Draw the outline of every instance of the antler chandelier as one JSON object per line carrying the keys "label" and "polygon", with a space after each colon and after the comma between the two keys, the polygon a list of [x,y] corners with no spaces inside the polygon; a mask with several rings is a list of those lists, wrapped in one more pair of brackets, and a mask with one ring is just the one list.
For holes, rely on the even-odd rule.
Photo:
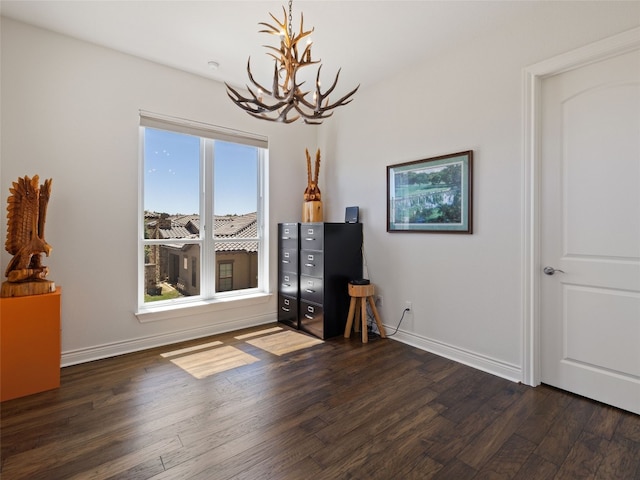
{"label": "antler chandelier", "polygon": [[[262,22],[258,24],[267,28],[258,32],[271,34],[280,37],[280,48],[264,45],[269,50],[268,55],[275,59],[272,88],[268,89],[255,80],[250,68],[250,56],[247,65],[248,76],[253,87],[246,85],[250,97],[245,97],[225,82],[228,95],[237,106],[256,118],[278,122],[291,123],[301,118],[308,124],[321,124],[324,119],[330,117],[334,108],[351,103],[353,94],[358,90],[359,86],[331,104],[328,97],[335,90],[340,72],[340,68],[331,86],[323,94],[320,84],[320,73],[322,65],[318,67],[313,93],[309,90],[303,90],[304,81],[298,82],[297,75],[303,67],[320,63],[311,59],[311,41],[309,37],[314,29],[304,31],[302,13],[299,33],[294,35],[292,27],[292,0],[290,0],[288,19],[283,5],[284,21],[280,22],[270,13],[277,26]],[[305,49],[299,48],[299,42],[307,37]],[[268,102],[264,97],[271,97]]]}

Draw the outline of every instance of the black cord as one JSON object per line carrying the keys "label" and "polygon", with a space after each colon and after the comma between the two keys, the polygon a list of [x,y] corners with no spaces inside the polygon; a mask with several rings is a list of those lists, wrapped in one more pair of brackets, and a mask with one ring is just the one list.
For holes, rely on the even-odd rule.
{"label": "black cord", "polygon": [[398,331],[402,321],[405,315],[405,313],[410,311],[410,309],[406,308],[403,311],[402,315],[396,328],[394,332],[390,334],[387,334],[387,338],[388,337],[395,335]]}

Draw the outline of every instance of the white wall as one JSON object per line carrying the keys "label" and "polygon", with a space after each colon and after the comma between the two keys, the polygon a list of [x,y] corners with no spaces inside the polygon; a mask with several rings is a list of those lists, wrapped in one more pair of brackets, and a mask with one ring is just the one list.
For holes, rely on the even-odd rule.
{"label": "white wall", "polygon": [[[52,195],[48,212],[46,236],[53,249],[52,255],[43,262],[51,268],[49,278],[62,287],[62,339],[63,363],[72,363],[186,338],[276,320],[276,295],[263,304],[141,324],[134,315],[137,300],[138,109],[176,116],[270,136],[270,242],[275,246],[277,222],[300,219],[302,196],[306,183],[305,148],[316,149],[317,127],[302,125],[280,125],[254,120],[231,103],[222,84],[3,18],[1,28],[1,190],[3,211],[11,182],[24,175],[53,178]],[[271,286],[276,286],[276,252],[274,246],[269,252],[271,259]],[[2,273],[11,256],[2,250]],[[2,239],[6,238],[6,220],[2,220]]]}
{"label": "white wall", "polygon": [[[383,298],[381,314],[388,331],[396,328],[406,301],[413,301],[414,315],[405,317],[396,338],[514,380],[522,380],[523,330],[522,261],[523,67],[640,25],[640,2],[540,2],[528,17],[464,46],[455,47],[441,56],[417,62],[416,67],[357,94],[355,100],[321,130],[320,140],[332,176],[323,183],[323,198],[329,199],[325,206],[328,220],[341,220],[344,205],[360,205],[369,276]],[[386,233],[386,166],[470,149],[474,151],[474,234]]]}
{"label": "white wall", "polygon": [[[368,274],[385,300],[380,313],[391,332],[396,326],[406,299],[412,301],[415,314],[405,319],[396,338],[516,380],[521,380],[522,352],[521,232],[522,228],[522,68],[640,24],[640,2],[540,2],[527,18],[438,57],[417,61],[415,67],[371,88],[360,90],[351,104],[341,109],[320,128],[253,121],[229,102],[221,84],[4,19],[2,23],[2,129],[0,190],[4,198],[12,181],[27,174],[53,178],[53,193],[47,225],[47,239],[55,248],[48,262],[53,280],[63,286],[63,349],[69,362],[112,353],[275,318],[275,298],[265,305],[142,324],[133,315],[136,305],[136,239],[138,108],[269,135],[271,151],[271,262],[275,266],[275,223],[298,219],[306,177],[304,148],[322,147],[321,185],[326,221],[344,221],[344,206],[359,205],[364,226]],[[386,233],[386,165],[469,149],[474,150],[474,235]],[[5,267],[9,257],[3,252],[1,261]],[[275,267],[270,275],[275,289]]]}

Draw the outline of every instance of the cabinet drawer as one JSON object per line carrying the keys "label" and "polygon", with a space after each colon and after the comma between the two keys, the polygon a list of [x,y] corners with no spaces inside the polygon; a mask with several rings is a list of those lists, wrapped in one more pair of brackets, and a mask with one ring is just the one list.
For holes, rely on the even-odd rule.
{"label": "cabinet drawer", "polygon": [[301,224],[300,245],[301,250],[323,250],[323,229],[322,224]]}
{"label": "cabinet drawer", "polygon": [[297,273],[298,269],[298,252],[297,248],[283,248],[280,255],[281,269],[283,271],[292,272]]}
{"label": "cabinet drawer", "polygon": [[301,301],[300,308],[299,324],[300,328],[305,330],[320,338],[324,338],[324,312],[322,307],[307,302]]}
{"label": "cabinet drawer", "polygon": [[297,297],[298,293],[298,278],[297,274],[290,272],[281,272],[279,282],[279,293],[290,296]]}
{"label": "cabinet drawer", "polygon": [[279,234],[280,236],[280,248],[286,248],[297,249],[299,236],[298,231],[298,223],[286,223],[284,224],[280,224]]}
{"label": "cabinet drawer", "polygon": [[323,277],[323,255],[321,252],[309,251],[300,251],[300,271],[301,275],[305,275],[317,277]]}
{"label": "cabinet drawer", "polygon": [[323,302],[323,282],[322,278],[311,277],[307,276],[300,276],[300,299],[315,303],[322,304]]}
{"label": "cabinet drawer", "polygon": [[291,326],[299,329],[298,308],[298,304],[296,298],[291,298],[283,295],[279,295],[278,300],[278,321],[286,323]]}

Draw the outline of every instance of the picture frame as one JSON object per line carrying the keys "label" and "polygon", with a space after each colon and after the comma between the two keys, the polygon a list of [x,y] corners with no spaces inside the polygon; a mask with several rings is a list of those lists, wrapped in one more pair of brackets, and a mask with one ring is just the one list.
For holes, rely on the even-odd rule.
{"label": "picture frame", "polygon": [[449,233],[472,234],[472,194],[473,150],[460,152],[387,166],[387,232],[436,233]]}

